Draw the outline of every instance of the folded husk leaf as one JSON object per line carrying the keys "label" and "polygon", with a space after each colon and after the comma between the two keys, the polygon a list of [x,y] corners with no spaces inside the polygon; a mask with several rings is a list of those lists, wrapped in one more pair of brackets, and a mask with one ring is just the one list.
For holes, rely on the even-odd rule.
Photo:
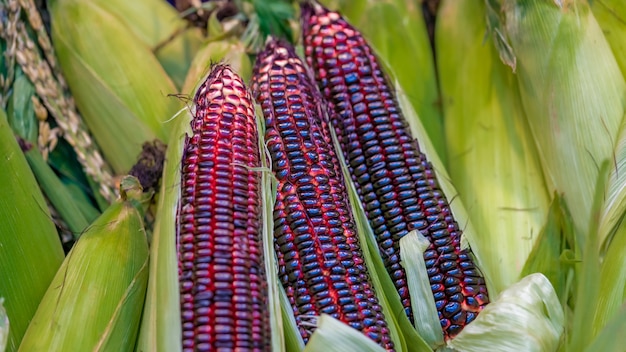
{"label": "folded husk leaf", "polygon": [[569,299],[569,294],[575,259],[575,255],[573,251],[574,237],[572,221],[567,212],[559,195],[554,195],[552,203],[549,210],[546,222],[544,226],[539,233],[535,242],[535,246],[529,255],[521,274],[523,277],[535,273],[541,273],[549,279],[558,295],[562,306],[566,307]]}
{"label": "folded husk leaf", "polygon": [[0,271],[2,275],[0,282],[0,297],[4,298],[4,307],[11,323],[8,339],[7,351],[16,351],[30,321],[64,257],[63,250],[55,227],[53,223],[45,200],[7,121],[4,111],[0,109],[0,171],[0,233]]}
{"label": "folded husk leaf", "polygon": [[564,317],[562,308],[552,286],[546,277],[539,273],[529,275],[501,292],[497,298],[484,308],[474,321],[466,326],[457,336],[448,343],[448,347],[458,351],[467,352],[477,351],[517,352],[521,351],[532,352],[556,351],[564,328]]}
{"label": "folded husk leaf", "polygon": [[[138,200],[129,198],[124,198],[115,202],[97,219],[90,226],[72,248],[60,267],[42,300],[20,346],[20,351],[132,351],[134,347],[147,285],[148,273],[148,244],[141,214],[136,207]],[[138,188],[138,181],[134,179]]]}
{"label": "folded husk leaf", "polygon": [[414,313],[415,328],[428,345],[434,349],[444,344],[444,338],[435,303],[424,259],[424,254],[431,242],[418,231],[414,230],[400,239],[400,257],[402,258],[401,265],[406,270],[408,287],[410,292],[412,309]]}

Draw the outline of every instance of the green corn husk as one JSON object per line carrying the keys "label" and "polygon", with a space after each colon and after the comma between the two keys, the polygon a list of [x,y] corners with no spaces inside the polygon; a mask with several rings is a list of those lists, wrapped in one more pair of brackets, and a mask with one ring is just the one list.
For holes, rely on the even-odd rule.
{"label": "green corn husk", "polygon": [[73,247],[55,276],[22,340],[19,351],[132,351],[134,347],[148,280],[148,245],[141,212],[136,208],[141,206],[139,197],[141,190],[137,179],[129,176],[122,184],[129,184],[122,191],[122,198],[113,204],[90,226]]}
{"label": "green corn husk", "polygon": [[[141,150],[142,143],[156,138],[167,140],[168,130],[163,122],[182,107],[181,101],[166,95],[177,93],[177,89],[149,47],[124,24],[116,15],[92,1],[66,0],[55,0],[50,2],[50,13],[52,20],[52,37],[58,58],[78,107],[106,158],[117,173],[126,173],[134,163]],[[137,20],[153,21],[141,16]]]}
{"label": "green corn husk", "polygon": [[623,304],[615,316],[611,319],[603,330],[598,334],[596,338],[584,351],[589,352],[603,351],[606,352],[619,352],[623,351],[623,342],[617,337],[626,336],[626,304]]}
{"label": "green corn husk", "polygon": [[4,298],[4,305],[11,324],[7,345],[8,351],[16,351],[28,324],[34,315],[39,303],[62,261],[64,256],[62,247],[43,196],[21,150],[9,126],[4,111],[0,110],[0,171],[0,233],[0,271],[2,275],[0,282],[0,297]]}
{"label": "green corn husk", "polygon": [[536,241],[547,216],[549,201],[538,154],[523,111],[515,77],[500,61],[494,45],[485,39],[486,27],[484,2],[471,0],[453,0],[441,2],[435,33],[438,57],[438,64],[445,120],[450,175],[472,219],[477,240],[487,244],[482,260],[484,272],[489,276],[497,293],[518,280],[524,264]]}
{"label": "green corn husk", "polygon": [[187,26],[187,22],[181,18],[175,8],[165,2],[157,0],[118,1],[104,0],[87,0],[91,3],[115,16],[138,40],[151,48],[161,45],[177,33],[182,32]]}
{"label": "green corn husk", "polygon": [[155,50],[157,58],[171,79],[179,90],[183,87],[191,65],[198,52],[202,48],[203,42],[203,37],[200,29],[194,27],[174,35],[173,37],[169,39]]}
{"label": "green corn husk", "polygon": [[526,276],[534,273],[542,273],[553,285],[563,307],[567,307],[573,282],[573,272],[574,266],[577,262],[575,251],[575,239],[572,221],[566,209],[560,196],[557,193],[553,198],[548,214],[546,222],[537,237],[534,248],[529,255],[522,271],[522,276]]}
{"label": "green corn husk", "polygon": [[626,2],[619,0],[588,0],[591,7],[592,12],[603,32],[605,37],[611,48],[623,75],[626,75]]}
{"label": "green corn husk", "polygon": [[597,302],[592,326],[593,334],[598,334],[618,312],[620,308],[626,301],[626,254],[626,222],[622,221],[608,250],[603,259],[600,269],[599,296]]}
{"label": "green corn husk", "polygon": [[113,15],[143,43],[150,48],[178,89],[181,88],[191,61],[202,43],[203,36],[200,28],[190,27],[187,21],[182,18],[175,9],[164,1],[158,0],[117,1],[105,0],[90,0],[95,4]]}
{"label": "green corn husk", "polygon": [[[520,91],[525,112],[539,151],[549,187],[556,192],[563,194],[578,231],[583,234],[589,229],[594,190],[600,164],[606,160],[614,160],[614,149],[624,114],[626,95],[626,83],[608,44],[586,0],[571,0],[558,2],[547,0],[503,0],[502,7],[504,23],[502,27],[509,39],[511,47],[516,59]],[[599,244],[607,236],[609,231],[601,229]]]}
{"label": "green corn husk", "polygon": [[7,116],[9,124],[16,134],[23,138],[31,143],[37,143],[37,138],[39,133],[38,122],[35,116],[35,110],[32,98],[37,96],[33,85],[23,73],[20,69],[16,69],[16,77],[12,85],[12,93],[7,104]]}
{"label": "green corn husk", "polygon": [[444,338],[439,319],[429,280],[422,280],[428,276],[426,266],[423,255],[418,255],[425,252],[431,242],[418,231],[414,230],[400,239],[400,257],[402,258],[401,265],[405,268],[407,276],[407,280],[411,297],[411,303],[414,314],[414,319],[417,323],[415,327],[421,337],[433,348],[444,345]]}
{"label": "green corn husk", "polygon": [[442,111],[440,105],[437,78],[431,45],[429,39],[421,7],[419,1],[395,0],[327,0],[322,2],[339,11],[361,32],[375,50],[377,55],[386,66],[392,68],[403,90],[431,139],[440,158],[446,166],[448,160],[444,135]]}
{"label": "green corn husk", "polygon": [[[39,130],[38,126],[39,120],[36,115],[34,102],[37,98],[35,87],[18,67],[16,77],[12,87],[12,91],[7,106],[7,112],[8,122],[14,133],[23,140],[24,153],[33,173],[46,197],[73,234],[77,237],[99,213],[87,198],[82,191],[70,193],[59,177],[54,172],[36,147],[39,143]],[[75,158],[75,154],[62,153],[64,160]],[[77,165],[77,171],[82,172],[81,168]]]}
{"label": "green corn husk", "polygon": [[78,238],[91,222],[100,214],[93,206],[83,198],[74,196],[66,187],[42,157],[38,150],[33,148],[25,152],[26,158],[36,178],[39,185],[54,208],[73,234],[75,238]]}
{"label": "green corn husk", "polygon": [[598,252],[598,241],[597,224],[601,215],[602,205],[604,201],[607,176],[611,166],[608,160],[600,165],[597,179],[594,185],[593,201],[590,210],[590,223],[586,233],[575,233],[575,250],[576,256],[579,260],[575,268],[576,282],[572,313],[568,319],[570,323],[568,336],[564,344],[564,350],[579,350],[584,348],[592,342],[595,332],[599,329],[589,324],[594,322],[596,314],[596,305],[602,294],[600,290],[600,256]]}
{"label": "green corn husk", "polygon": [[182,340],[178,269],[176,241],[176,220],[178,205],[181,194],[179,185],[181,180],[180,167],[184,149],[185,137],[191,133],[190,121],[192,117],[187,109],[182,114],[167,123],[172,129],[165,159],[155,223],[150,241],[150,258],[148,288],[145,302],[136,351],[141,352],[182,352]]}

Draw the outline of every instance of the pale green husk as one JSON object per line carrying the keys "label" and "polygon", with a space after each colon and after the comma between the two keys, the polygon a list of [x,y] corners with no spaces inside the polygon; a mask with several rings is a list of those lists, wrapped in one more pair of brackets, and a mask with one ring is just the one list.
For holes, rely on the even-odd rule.
{"label": "pale green husk", "polygon": [[150,258],[148,287],[138,341],[137,352],[176,352],[182,350],[182,333],[181,326],[178,270],[176,246],[176,217],[180,196],[181,164],[186,136],[191,134],[190,122],[192,118],[191,112],[187,108],[166,124],[172,128],[172,130],[166,154],[156,216],[156,220],[150,244]]}
{"label": "pale green husk", "polygon": [[11,323],[11,327],[8,337],[7,351],[16,351],[25,331],[49,285],[63,260],[64,254],[56,229],[53,223],[45,200],[21,150],[8,124],[4,111],[0,109],[0,231],[0,272],[3,276],[0,280],[0,297],[4,298],[4,307]]}
{"label": "pale green husk", "polygon": [[522,107],[515,76],[500,60],[492,41],[485,40],[486,30],[486,15],[484,2],[472,0],[450,0],[441,2],[436,30],[437,56],[445,120],[450,175],[462,201],[468,211],[475,229],[476,240],[483,244],[482,268],[489,277],[497,293],[520,279],[521,271],[545,221],[549,203],[549,198],[538,154]]}
{"label": "pale green husk", "polygon": [[306,346],[303,352],[318,352],[322,351],[327,352],[381,352],[385,350],[357,330],[352,328],[345,324],[326,314],[322,314],[317,321],[317,327]]}
{"label": "pale green husk", "polygon": [[603,351],[604,352],[622,352],[624,348],[623,342],[619,337],[626,336],[626,304],[623,304],[619,310],[615,312],[614,316],[600,332],[595,339],[584,351],[589,352]]}
{"label": "pale green husk", "polygon": [[562,307],[548,279],[541,274],[531,274],[501,292],[498,298],[484,308],[475,321],[467,325],[459,335],[448,343],[449,347],[459,351],[468,352],[476,351],[513,352],[532,352],[555,351],[557,347],[564,328],[564,317]]}
{"label": "pale green husk", "polygon": [[28,328],[20,345],[20,351],[132,351],[135,344],[148,277],[148,245],[141,214],[135,206],[135,199],[120,199],[109,207],[99,218],[94,221],[72,248],[59,269],[44,296]]}
{"label": "pale green husk", "polygon": [[[547,181],[552,190],[563,194],[578,231],[584,232],[588,230],[596,180],[598,176],[599,165],[606,160],[614,160],[614,147],[624,114],[626,99],[626,84],[613,54],[586,0],[553,1],[549,0],[503,0],[502,5],[505,30],[516,57],[520,91],[525,112],[538,147]],[[613,217],[610,223],[602,224],[599,244],[607,236],[617,220]]]}
{"label": "pale green husk", "polygon": [[626,296],[626,222],[622,219],[609,248],[603,259],[600,269],[599,293],[596,306],[593,322],[591,326],[594,334],[598,334],[602,328],[606,326],[609,320],[616,316],[625,302]]}
{"label": "pale green husk", "polygon": [[626,74],[626,3],[622,0],[588,0],[590,4],[593,14],[602,30],[605,37],[611,48],[623,75]]}
{"label": "pale green husk", "polygon": [[188,26],[188,22],[179,15],[175,8],[164,1],[158,0],[137,0],[133,1],[119,0],[88,0],[95,4],[113,15],[143,44],[150,48],[178,89],[181,88],[193,57],[202,44],[203,36],[200,29],[193,26]]}

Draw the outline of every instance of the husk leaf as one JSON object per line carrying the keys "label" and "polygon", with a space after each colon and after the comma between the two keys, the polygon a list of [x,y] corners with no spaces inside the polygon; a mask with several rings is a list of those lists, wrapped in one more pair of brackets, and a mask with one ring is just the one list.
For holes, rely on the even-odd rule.
{"label": "husk leaf", "polygon": [[85,232],[73,247],[56,274],[41,302],[20,346],[20,351],[132,351],[134,347],[144,299],[148,276],[148,245],[141,214],[135,207],[134,200],[120,199],[108,208]]}
{"label": "husk leaf", "polygon": [[609,44],[623,75],[626,75],[626,2],[619,0],[588,0],[593,14],[601,28],[606,39]]}
{"label": "husk leaf", "polygon": [[306,346],[303,352],[314,352],[318,351],[335,352],[381,352],[385,350],[356,329],[350,327],[327,314],[323,314],[318,318],[317,327]]}
{"label": "husk leaf", "polygon": [[176,218],[180,195],[181,163],[186,135],[191,134],[190,122],[192,117],[187,109],[167,123],[172,129],[171,135],[166,154],[156,217],[153,233],[150,242],[150,261],[148,287],[136,351],[141,352],[176,352],[182,350],[182,331],[181,326],[178,269],[176,246]]}
{"label": "husk leaf", "polygon": [[[551,190],[562,194],[579,232],[586,233],[591,222],[591,208],[600,164],[605,160],[613,160],[615,144],[624,114],[626,101],[626,84],[613,54],[586,0],[573,0],[560,2],[543,0],[504,0],[502,7],[507,35],[517,58],[518,80],[524,109],[537,145],[548,184]],[[603,230],[600,234],[600,244],[609,233]]]}
{"label": "husk leaf", "polygon": [[434,349],[444,344],[444,338],[428,275],[424,258],[424,254],[431,242],[418,231],[414,230],[400,239],[400,254],[402,267],[406,269],[408,287],[410,292],[412,309],[414,315],[415,327],[422,338]]}
{"label": "husk leaf", "polygon": [[27,327],[56,272],[63,260],[64,254],[56,229],[53,223],[45,200],[7,121],[4,111],[0,109],[0,171],[0,233],[0,271],[2,275],[0,282],[0,297],[4,298],[4,306],[11,323],[11,328],[8,335],[7,351],[16,351]]}
{"label": "husk leaf", "polygon": [[[261,186],[262,208],[262,222],[263,226],[262,233],[266,279],[268,284],[268,306],[271,328],[271,350],[276,352],[295,351],[293,347],[287,348],[296,345],[300,351],[304,344],[298,332],[292,315],[285,325],[283,310],[291,307],[281,304],[281,298],[287,299],[278,277],[278,266],[274,249],[274,230],[273,213],[277,187],[277,183],[271,172],[269,162],[270,158],[265,147],[265,126],[263,118],[257,118],[258,145],[261,157]],[[263,116],[259,106],[255,105],[255,112],[257,117]]]}
{"label": "husk leaf", "polygon": [[464,352],[480,351],[509,352],[525,351],[532,352],[556,351],[564,326],[564,314],[558,299],[551,284],[547,278],[541,274],[537,273],[525,277],[501,292],[499,296],[487,306],[483,310],[472,323],[467,325],[457,336],[448,343],[448,347]]}
{"label": "husk leaf", "polygon": [[74,0],[55,0],[50,2],[50,12],[52,19],[52,36],[59,62],[77,105],[86,123],[107,159],[117,173],[126,173],[135,161],[143,142],[155,139],[167,140],[168,131],[163,122],[183,106],[180,100],[166,96],[177,92],[177,89],[149,47],[141,42],[116,16],[93,3]]}

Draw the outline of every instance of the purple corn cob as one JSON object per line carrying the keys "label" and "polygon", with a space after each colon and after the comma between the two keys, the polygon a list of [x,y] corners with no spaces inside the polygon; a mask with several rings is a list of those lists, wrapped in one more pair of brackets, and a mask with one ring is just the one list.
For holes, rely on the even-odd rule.
{"label": "purple corn cob", "polygon": [[249,168],[260,166],[257,132],[252,97],[239,76],[226,65],[216,65],[198,90],[194,99],[195,115],[191,123],[192,135],[187,138],[183,157],[181,202],[179,210],[178,251],[181,302],[183,351],[237,350],[269,351],[269,311],[267,307],[267,287],[260,234],[260,179],[258,174]]}
{"label": "purple corn cob", "polygon": [[290,45],[279,41],[270,40],[263,52],[258,55],[253,74],[252,92],[263,109],[266,125],[266,142],[271,155],[273,171],[278,181],[278,192],[274,210],[274,223],[275,247],[279,263],[279,276],[291,304],[301,334],[306,343],[313,331],[307,327],[307,319],[326,313],[362,332],[388,350],[394,349],[387,325],[366,268],[356,232],[356,227],[347,200],[347,195],[338,160],[333,148],[327,123],[322,116],[328,113],[311,75]]}
{"label": "purple corn cob", "polygon": [[330,119],[339,139],[344,156],[371,226],[376,236],[380,252],[389,274],[393,280],[408,317],[413,322],[410,298],[404,269],[400,266],[399,239],[413,230],[419,230],[431,243],[424,256],[431,285],[445,338],[453,338],[467,324],[474,320],[478,313],[489,301],[484,279],[474,264],[467,250],[460,250],[460,239],[462,232],[454,219],[445,196],[439,186],[431,165],[413,137],[399,107],[391,86],[372,50],[360,33],[342,18],[339,13],[330,11],[312,0],[302,4],[302,25],[306,58],[315,73],[320,90],[332,109]]}

